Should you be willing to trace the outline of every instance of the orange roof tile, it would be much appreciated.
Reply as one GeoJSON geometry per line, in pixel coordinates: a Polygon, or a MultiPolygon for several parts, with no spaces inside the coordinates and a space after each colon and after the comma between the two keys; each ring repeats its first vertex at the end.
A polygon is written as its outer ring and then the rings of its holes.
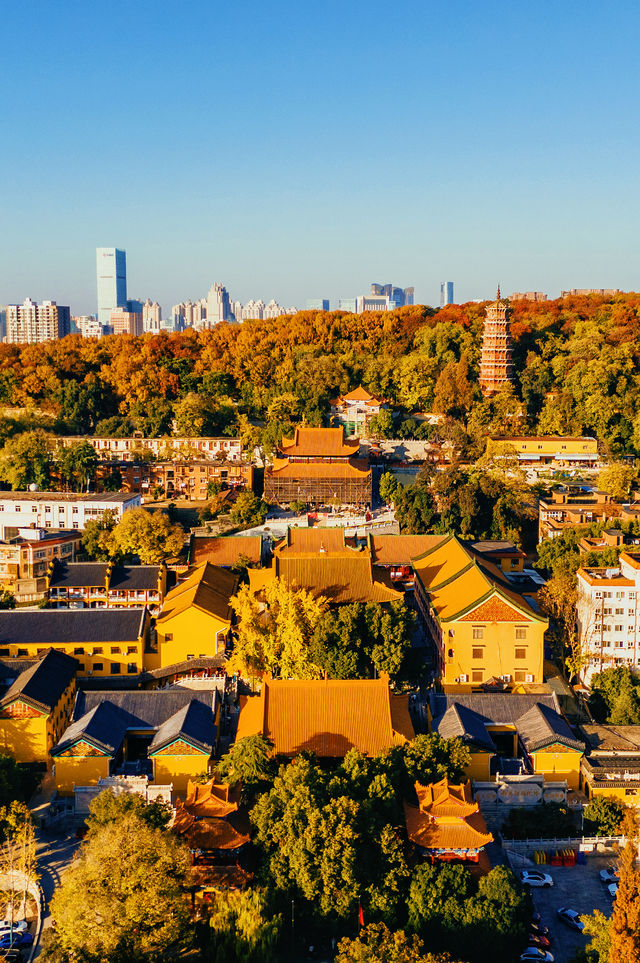
{"type": "Polygon", "coordinates": [[[194,884],[204,890],[211,889],[224,891],[229,890],[244,890],[253,879],[253,874],[245,870],[237,864],[230,866],[196,866],[192,868],[191,873],[194,884]]]}
{"type": "Polygon", "coordinates": [[[286,536],[274,545],[274,554],[281,555],[299,553],[322,553],[343,551],[346,547],[353,547],[353,539],[345,539],[344,528],[311,528],[289,527],[286,536]]]}
{"type": "Polygon", "coordinates": [[[361,552],[345,549],[344,551],[313,554],[274,555],[273,570],[276,577],[284,578],[288,584],[304,588],[318,596],[323,596],[335,604],[358,602],[373,602],[384,603],[403,600],[404,595],[385,583],[386,573],[381,569],[374,573],[369,552],[361,552]]]}
{"type": "Polygon", "coordinates": [[[372,395],[363,387],[359,386],[348,393],[342,396],[342,400],[349,401],[359,401],[380,403],[379,399],[372,395]]]}
{"type": "Polygon", "coordinates": [[[411,564],[411,560],[421,555],[425,552],[434,547],[446,537],[442,535],[379,535],[369,534],[368,543],[371,550],[374,564],[386,566],[400,565],[407,566],[411,564]]]}
{"type": "Polygon", "coordinates": [[[426,816],[416,807],[405,802],[404,806],[407,835],[412,842],[424,849],[453,851],[458,850],[477,850],[493,841],[493,836],[488,831],[481,813],[477,812],[464,819],[448,822],[433,820],[426,816]]]}
{"type": "Polygon", "coordinates": [[[328,428],[299,426],[295,430],[295,435],[293,439],[282,439],[280,449],[285,456],[292,455],[303,457],[348,457],[357,453],[359,449],[359,439],[345,441],[343,427],[328,428]]]}
{"type": "Polygon", "coordinates": [[[189,781],[187,787],[187,795],[184,805],[185,811],[195,817],[214,817],[223,818],[238,810],[238,800],[230,798],[230,788],[228,784],[216,784],[212,781],[202,784],[189,781]]]}
{"type": "Polygon", "coordinates": [[[239,558],[244,557],[248,558],[253,562],[259,564],[261,560],[262,544],[261,536],[228,536],[210,537],[194,536],[192,544],[191,559],[194,564],[198,565],[208,561],[217,566],[226,567],[231,567],[237,563],[239,558]]]}
{"type": "Polygon", "coordinates": [[[464,817],[478,810],[478,804],[474,803],[472,799],[470,783],[456,784],[451,784],[446,776],[438,782],[425,786],[417,782],[415,784],[415,790],[418,797],[419,808],[422,813],[430,814],[435,817],[454,816],[464,817]]]}
{"type": "Polygon", "coordinates": [[[158,622],[165,622],[193,606],[214,615],[219,619],[230,624],[231,618],[230,598],[236,593],[238,585],[238,576],[226,570],[206,563],[196,568],[187,578],[168,593],[164,600],[158,622]]]}
{"type": "MultiPolygon", "coordinates": [[[[312,751],[323,758],[341,758],[353,747],[368,755],[372,755],[413,738],[413,728],[408,734],[397,731],[393,725],[388,682],[386,676],[376,680],[265,680],[260,696],[248,698],[241,706],[237,738],[260,732],[273,741],[276,753],[292,756],[305,750],[312,751]]],[[[405,718],[402,724],[408,728],[405,718]]]]}
{"type": "Polygon", "coordinates": [[[288,458],[275,459],[271,468],[265,471],[282,478],[337,479],[349,478],[364,479],[372,474],[365,460],[352,458],[343,462],[333,463],[316,462],[312,463],[298,462],[290,462],[288,458]]]}

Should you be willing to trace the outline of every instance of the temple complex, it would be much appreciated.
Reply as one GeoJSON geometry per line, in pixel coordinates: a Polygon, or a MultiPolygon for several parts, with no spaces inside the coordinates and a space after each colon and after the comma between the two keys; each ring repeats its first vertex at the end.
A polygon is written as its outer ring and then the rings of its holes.
{"type": "Polygon", "coordinates": [[[484,325],[481,352],[479,383],[484,395],[489,395],[513,383],[512,344],[509,319],[510,311],[508,300],[501,298],[499,285],[496,300],[487,306],[484,325]]]}
{"type": "Polygon", "coordinates": [[[372,504],[372,474],[367,460],[359,457],[359,442],[358,438],[345,440],[343,427],[319,428],[296,426],[294,439],[283,439],[271,467],[265,471],[264,499],[269,503],[288,504],[295,501],[318,506],[351,505],[362,508],[372,504]]]}

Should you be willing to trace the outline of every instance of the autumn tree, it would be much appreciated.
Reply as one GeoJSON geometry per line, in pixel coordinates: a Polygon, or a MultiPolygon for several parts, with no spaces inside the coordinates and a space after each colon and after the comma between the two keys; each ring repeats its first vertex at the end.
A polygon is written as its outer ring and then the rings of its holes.
{"type": "Polygon", "coordinates": [[[352,938],[346,937],[341,940],[337,948],[336,963],[455,963],[448,953],[432,953],[427,951],[423,942],[415,935],[408,935],[402,930],[391,931],[384,923],[371,923],[361,929],[357,937],[352,938]]]}
{"type": "Polygon", "coordinates": [[[254,677],[268,673],[285,678],[321,678],[322,670],[310,660],[309,644],[317,624],[326,610],[326,600],[316,598],[306,590],[289,587],[283,579],[276,578],[267,583],[263,591],[264,602],[258,600],[245,584],[231,601],[237,620],[237,638],[226,669],[230,673],[238,672],[245,677],[254,677]]]}
{"type": "Polygon", "coordinates": [[[32,431],[26,431],[6,444],[0,455],[0,478],[9,484],[12,490],[23,491],[34,485],[37,489],[46,490],[49,486],[53,443],[52,436],[39,429],[32,431]]]}
{"type": "Polygon", "coordinates": [[[152,828],[164,829],[171,819],[172,811],[169,805],[160,801],[154,801],[148,804],[139,793],[115,793],[110,789],[106,789],[93,798],[89,806],[89,815],[87,819],[87,824],[91,833],[99,832],[102,828],[127,816],[133,816],[152,828]]]}
{"type": "Polygon", "coordinates": [[[136,963],[151,959],[167,961],[178,959],[192,939],[192,927],[185,890],[189,882],[190,858],[188,849],[171,834],[151,827],[134,815],[129,814],[92,832],[83,846],[79,857],[67,871],[51,902],[51,911],[55,928],[53,952],[60,951],[71,959],[80,959],[89,963],[100,963],[107,959],[116,963],[136,963]]]}
{"type": "Polygon", "coordinates": [[[83,547],[89,558],[99,561],[108,561],[111,556],[111,536],[117,524],[117,517],[114,511],[106,510],[99,519],[90,519],[86,521],[84,530],[82,534],[82,541],[83,547]]]}
{"type": "Polygon", "coordinates": [[[278,959],[277,947],[282,925],[282,916],[270,907],[267,893],[261,889],[252,889],[245,892],[235,892],[231,891],[214,893],[208,905],[208,935],[204,945],[204,959],[213,963],[269,963],[278,959]]]}
{"type": "Polygon", "coordinates": [[[379,493],[381,501],[388,504],[394,502],[399,486],[396,476],[392,471],[386,471],[381,475],[379,483],[379,493]]]}
{"type": "Polygon", "coordinates": [[[31,812],[24,802],[13,800],[9,805],[0,808],[0,837],[2,841],[0,848],[0,876],[9,881],[9,886],[6,893],[9,898],[10,915],[13,914],[16,903],[25,907],[30,884],[36,881],[38,877],[37,868],[35,831],[31,812]]]}
{"type": "Polygon", "coordinates": [[[251,491],[247,490],[239,494],[230,513],[230,520],[235,526],[248,528],[258,526],[264,523],[268,510],[268,506],[263,500],[259,498],[251,491]]]}
{"type": "Polygon", "coordinates": [[[108,551],[111,557],[125,559],[139,559],[140,563],[154,565],[179,554],[184,544],[184,531],[180,525],[172,523],[167,514],[160,511],[149,512],[143,508],[134,508],[125,512],[121,519],[108,536],[107,541],[108,551]]]}
{"type": "Polygon", "coordinates": [[[628,498],[634,483],[637,479],[637,471],[632,465],[622,462],[615,462],[606,466],[598,475],[597,483],[600,490],[608,494],[613,498],[617,500],[623,500],[628,498]]]}
{"type": "Polygon", "coordinates": [[[619,872],[618,889],[614,902],[609,933],[610,941],[610,963],[636,963],[640,958],[640,871],[636,865],[637,847],[637,838],[628,841],[620,857],[618,867],[619,872]]]}
{"type": "Polygon", "coordinates": [[[220,758],[215,770],[217,777],[233,786],[241,782],[243,789],[243,794],[251,796],[260,788],[272,781],[276,771],[273,755],[273,744],[261,734],[256,734],[239,739],[230,747],[229,751],[220,758]]]}

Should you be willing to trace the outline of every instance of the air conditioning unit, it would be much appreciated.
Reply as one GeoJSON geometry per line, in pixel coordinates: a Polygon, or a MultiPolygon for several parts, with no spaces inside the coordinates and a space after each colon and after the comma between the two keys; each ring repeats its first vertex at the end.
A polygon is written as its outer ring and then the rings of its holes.
{"type": "Polygon", "coordinates": [[[534,675],[532,674],[527,674],[526,677],[526,682],[529,683],[533,683],[534,681],[534,675]]]}
{"type": "Polygon", "coordinates": [[[467,674],[464,674],[460,675],[460,682],[462,683],[466,683],[469,681],[469,677],[467,674]]]}
{"type": "Polygon", "coordinates": [[[512,681],[512,677],[510,674],[506,674],[501,677],[502,681],[506,683],[510,683],[512,681]]]}

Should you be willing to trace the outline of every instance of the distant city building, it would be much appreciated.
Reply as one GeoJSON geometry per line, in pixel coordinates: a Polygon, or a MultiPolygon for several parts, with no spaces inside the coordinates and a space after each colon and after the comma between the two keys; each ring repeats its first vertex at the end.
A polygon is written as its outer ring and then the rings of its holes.
{"type": "Polygon", "coordinates": [[[395,309],[397,305],[386,295],[379,295],[371,294],[358,296],[355,300],[356,305],[355,312],[359,314],[371,311],[387,311],[395,309]]]}
{"type": "Polygon", "coordinates": [[[510,314],[508,301],[500,297],[500,288],[498,287],[496,301],[488,305],[484,324],[481,354],[479,384],[484,395],[491,394],[513,383],[512,344],[509,319],[510,314]]]}
{"type": "Polygon", "coordinates": [[[111,311],[109,320],[109,324],[114,334],[129,334],[137,336],[143,334],[143,328],[142,313],[127,310],[119,308],[111,311]]]}
{"type": "Polygon", "coordinates": [[[0,340],[5,340],[6,336],[6,306],[0,306],[0,340]]]}
{"type": "Polygon", "coordinates": [[[219,283],[214,283],[208,292],[206,304],[206,327],[212,327],[217,324],[222,322],[231,320],[232,314],[231,305],[229,295],[225,287],[219,283]]]}
{"type": "Polygon", "coordinates": [[[591,288],[589,289],[572,289],[561,292],[561,297],[593,295],[599,295],[605,297],[611,297],[622,292],[620,289],[599,289],[591,288]]]}
{"type": "Polygon", "coordinates": [[[161,329],[162,315],[162,309],[158,302],[152,302],[148,298],[142,306],[142,315],[143,331],[146,332],[158,333],[161,329]]]}
{"type": "Polygon", "coordinates": [[[85,338],[100,338],[112,332],[109,326],[103,326],[99,321],[95,315],[86,315],[71,318],[81,336],[85,338]]]}
{"type": "Polygon", "coordinates": [[[292,307],[286,308],[280,305],[273,299],[264,307],[263,319],[274,319],[286,314],[288,315],[297,313],[297,307],[292,307]]]}
{"type": "Polygon", "coordinates": [[[440,307],[444,307],[446,305],[454,303],[454,281],[443,281],[440,285],[440,307]]]}
{"type": "Polygon", "coordinates": [[[390,283],[382,285],[375,282],[371,284],[370,294],[377,296],[384,296],[388,298],[390,302],[393,302],[395,307],[399,307],[414,304],[414,287],[409,287],[404,289],[397,287],[390,283]]]}
{"type": "Polygon", "coordinates": [[[339,310],[351,313],[356,313],[356,298],[350,298],[346,299],[339,299],[338,304],[338,310],[339,310]]]}
{"type": "Polygon", "coordinates": [[[609,568],[592,566],[578,568],[577,574],[577,593],[576,622],[578,637],[578,651],[586,658],[579,676],[586,685],[590,685],[593,674],[617,667],[626,667],[636,674],[640,666],[640,611],[637,600],[640,595],[640,556],[636,550],[621,552],[617,565],[609,568]]]}
{"type": "Polygon", "coordinates": [[[329,299],[310,299],[306,301],[306,306],[308,310],[313,310],[330,311],[330,303],[329,299]]]}
{"type": "Polygon", "coordinates": [[[55,301],[44,301],[38,304],[28,297],[22,305],[6,305],[6,342],[11,343],[38,343],[61,338],[70,333],[71,327],[70,307],[58,305],[55,301]]]}
{"type": "Polygon", "coordinates": [[[21,531],[30,527],[44,529],[84,530],[87,521],[100,519],[106,510],[112,512],[118,522],[126,511],[141,505],[140,494],[107,493],[99,495],[93,494],[75,494],[59,492],[46,492],[2,491],[0,495],[0,540],[17,536],[21,531]]]}
{"type": "Polygon", "coordinates": [[[127,311],[142,314],[143,306],[143,302],[138,299],[127,299],[125,307],[127,311]]]}
{"type": "Polygon", "coordinates": [[[509,297],[510,301],[522,300],[534,302],[544,302],[548,300],[548,296],[542,292],[534,291],[530,291],[528,292],[514,292],[509,297]]]}
{"type": "Polygon", "coordinates": [[[111,311],[117,308],[125,308],[127,300],[126,265],[126,251],[113,248],[106,248],[102,247],[96,249],[97,266],[97,283],[98,319],[102,325],[109,325],[111,311]]]}

